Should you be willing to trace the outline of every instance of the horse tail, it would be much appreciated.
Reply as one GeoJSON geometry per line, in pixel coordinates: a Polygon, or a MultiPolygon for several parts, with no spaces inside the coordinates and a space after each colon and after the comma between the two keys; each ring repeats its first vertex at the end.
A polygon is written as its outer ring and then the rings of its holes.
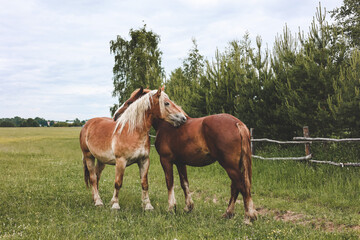
{"type": "Polygon", "coordinates": [[[84,168],[84,178],[86,186],[89,187],[90,179],[90,175],[86,162],[86,157],[85,155],[87,151],[86,143],[85,139],[86,135],[86,131],[87,127],[86,124],[82,129],[80,133],[80,146],[82,150],[83,170],[84,168]]]}
{"type": "Polygon", "coordinates": [[[239,131],[241,140],[241,152],[239,166],[242,170],[245,178],[245,184],[249,187],[248,189],[250,190],[251,183],[252,181],[252,164],[251,143],[250,132],[246,126],[246,125],[241,122],[237,122],[236,125],[239,131]]]}
{"type": "Polygon", "coordinates": [[[90,174],[87,166],[85,157],[83,155],[83,162],[84,174],[84,178],[86,186],[89,187],[90,179],[90,174]]]}

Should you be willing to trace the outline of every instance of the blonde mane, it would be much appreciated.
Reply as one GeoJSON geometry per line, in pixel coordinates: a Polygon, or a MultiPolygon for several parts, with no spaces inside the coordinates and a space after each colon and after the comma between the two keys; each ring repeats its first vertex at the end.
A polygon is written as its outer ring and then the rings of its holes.
{"type": "MultiPolygon", "coordinates": [[[[128,107],[122,114],[118,119],[113,134],[115,134],[121,124],[121,126],[118,132],[120,134],[125,126],[128,123],[128,131],[129,133],[133,132],[136,128],[142,127],[145,119],[145,112],[151,108],[151,104],[153,96],[157,93],[157,90],[152,90],[137,100],[128,107]]],[[[162,91],[160,95],[159,101],[160,111],[161,116],[165,115],[164,99],[168,97],[166,93],[162,91]]]]}

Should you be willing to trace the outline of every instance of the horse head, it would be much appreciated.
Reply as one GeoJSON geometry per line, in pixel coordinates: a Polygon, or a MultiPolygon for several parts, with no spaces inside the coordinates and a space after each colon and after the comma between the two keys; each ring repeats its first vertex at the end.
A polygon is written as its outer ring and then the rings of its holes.
{"type": "Polygon", "coordinates": [[[152,90],[153,94],[153,98],[152,96],[154,106],[155,105],[159,105],[158,111],[154,110],[153,115],[154,113],[154,118],[156,118],[164,120],[168,122],[174,126],[177,127],[186,122],[187,119],[182,109],[170,100],[167,94],[163,91],[164,87],[163,87],[153,91],[152,90]]]}

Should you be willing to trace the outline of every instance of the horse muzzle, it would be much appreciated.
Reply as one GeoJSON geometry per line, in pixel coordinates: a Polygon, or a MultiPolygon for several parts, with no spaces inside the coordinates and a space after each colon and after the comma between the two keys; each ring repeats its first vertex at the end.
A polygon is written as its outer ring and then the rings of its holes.
{"type": "Polygon", "coordinates": [[[183,114],[172,114],[171,116],[170,114],[170,119],[174,126],[177,127],[178,127],[186,122],[187,120],[186,116],[183,114]]]}

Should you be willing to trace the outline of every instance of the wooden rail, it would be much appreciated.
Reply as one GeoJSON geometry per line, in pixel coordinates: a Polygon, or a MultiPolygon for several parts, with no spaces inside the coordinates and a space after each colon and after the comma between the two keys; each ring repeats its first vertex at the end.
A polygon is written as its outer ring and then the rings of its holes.
{"type": "Polygon", "coordinates": [[[251,137],[251,145],[252,157],[263,160],[286,160],[305,161],[309,163],[327,164],[335,166],[346,167],[360,167],[360,163],[345,163],[328,161],[316,160],[312,159],[310,144],[313,142],[355,142],[360,141],[360,138],[347,138],[343,139],[323,138],[309,138],[309,131],[308,127],[303,127],[303,131],[304,137],[294,137],[293,140],[295,141],[280,141],[266,138],[258,139],[253,139],[253,128],[250,129],[251,137]],[[256,155],[255,154],[255,142],[267,142],[281,144],[305,144],[305,156],[301,157],[268,157],[268,158],[256,155]]]}

